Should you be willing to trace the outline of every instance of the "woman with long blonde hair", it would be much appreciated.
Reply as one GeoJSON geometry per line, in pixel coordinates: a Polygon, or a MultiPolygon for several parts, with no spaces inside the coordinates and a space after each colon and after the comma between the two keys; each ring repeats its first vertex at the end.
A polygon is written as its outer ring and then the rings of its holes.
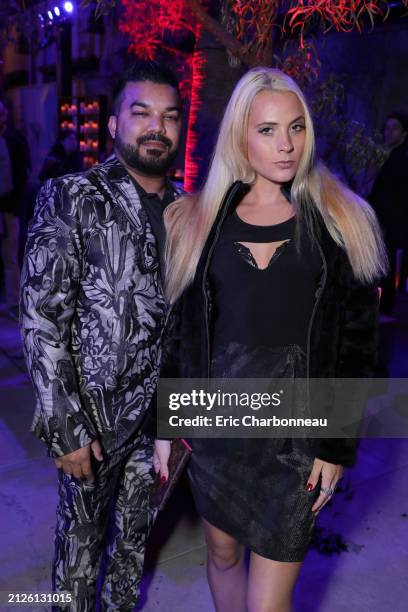
{"type": "MultiPolygon", "coordinates": [[[[166,351],[170,359],[179,359],[179,375],[184,378],[369,377],[375,356],[378,303],[377,279],[386,271],[386,258],[380,231],[372,209],[316,160],[313,124],[304,95],[292,79],[278,70],[261,67],[248,71],[236,86],[224,115],[207,180],[197,196],[184,196],[166,209],[167,244],[166,248],[167,294],[179,319],[174,352],[166,351]]],[[[217,612],[288,612],[293,588],[309,543],[316,515],[332,496],[344,469],[355,462],[356,444],[353,439],[192,439],[193,452],[188,472],[196,505],[203,521],[208,549],[207,575],[217,612]],[[244,556],[245,546],[250,550],[249,574],[245,571],[244,556]]],[[[156,440],[155,467],[166,478],[170,441],[156,440]]],[[[161,376],[167,376],[164,361],[161,376]]]]}

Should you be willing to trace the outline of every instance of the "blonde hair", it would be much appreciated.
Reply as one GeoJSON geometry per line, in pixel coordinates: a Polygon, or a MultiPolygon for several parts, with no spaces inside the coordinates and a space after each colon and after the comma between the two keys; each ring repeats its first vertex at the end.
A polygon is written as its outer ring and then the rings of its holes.
{"type": "Polygon", "coordinates": [[[371,207],[342,183],[321,163],[315,163],[315,140],[312,120],[304,95],[294,81],[281,71],[265,67],[258,67],[247,72],[236,85],[222,120],[207,179],[201,192],[194,196],[184,196],[168,207],[165,213],[167,236],[165,253],[166,271],[166,292],[170,301],[174,302],[194,279],[199,259],[226,192],[234,181],[253,184],[257,175],[249,163],[246,153],[249,114],[252,102],[258,93],[264,90],[295,93],[302,105],[305,119],[305,145],[291,189],[291,201],[297,213],[298,227],[303,220],[308,230],[312,233],[312,221],[317,210],[321,213],[326,227],[336,243],[345,249],[356,278],[369,283],[387,270],[387,258],[378,223],[371,207]]]}

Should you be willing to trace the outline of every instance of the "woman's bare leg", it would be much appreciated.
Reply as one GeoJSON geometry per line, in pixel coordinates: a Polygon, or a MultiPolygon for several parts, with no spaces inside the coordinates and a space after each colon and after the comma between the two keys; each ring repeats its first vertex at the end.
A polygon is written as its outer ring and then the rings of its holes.
{"type": "Polygon", "coordinates": [[[280,562],[271,560],[263,557],[251,551],[249,572],[248,587],[247,606],[248,612],[290,612],[291,608],[291,602],[293,589],[302,564],[302,562],[280,562]]]}
{"type": "Polygon", "coordinates": [[[247,576],[244,562],[245,548],[229,535],[209,523],[203,519],[204,530],[206,539],[208,555],[207,564],[207,576],[215,606],[216,612],[246,612],[247,586],[247,576]]]}

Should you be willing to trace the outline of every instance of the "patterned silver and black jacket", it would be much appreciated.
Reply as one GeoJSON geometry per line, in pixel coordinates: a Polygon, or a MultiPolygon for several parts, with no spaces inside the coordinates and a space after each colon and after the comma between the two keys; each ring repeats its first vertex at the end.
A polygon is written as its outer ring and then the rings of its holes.
{"type": "MultiPolygon", "coordinates": [[[[38,195],[35,214],[29,231],[22,274],[20,316],[24,350],[29,371],[36,391],[37,405],[31,431],[47,444],[50,455],[56,457],[72,452],[98,437],[106,453],[111,453],[123,445],[139,429],[156,387],[161,355],[161,337],[167,314],[167,308],[162,287],[156,240],[132,179],[122,164],[115,158],[82,174],[70,175],[47,182],[38,195]]],[[[180,193],[175,187],[175,198],[180,193]]]]}

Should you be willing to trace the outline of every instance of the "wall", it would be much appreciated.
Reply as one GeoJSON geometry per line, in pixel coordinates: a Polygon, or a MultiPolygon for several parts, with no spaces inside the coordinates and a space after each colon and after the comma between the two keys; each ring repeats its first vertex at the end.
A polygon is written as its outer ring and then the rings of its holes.
{"type": "Polygon", "coordinates": [[[318,46],[322,67],[322,76],[331,72],[341,75],[347,96],[347,105],[350,116],[380,129],[386,114],[397,109],[408,108],[408,19],[401,20],[381,26],[371,32],[360,34],[356,32],[346,34],[336,33],[320,38],[318,46]]]}

